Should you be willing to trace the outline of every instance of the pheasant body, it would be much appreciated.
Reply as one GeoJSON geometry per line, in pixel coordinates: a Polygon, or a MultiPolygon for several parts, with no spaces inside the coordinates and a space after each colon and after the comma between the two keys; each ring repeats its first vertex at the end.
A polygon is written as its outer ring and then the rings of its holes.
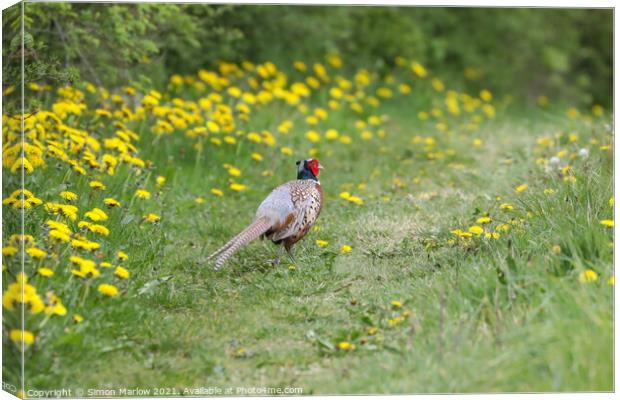
{"type": "Polygon", "coordinates": [[[310,180],[296,180],[284,184],[274,189],[258,208],[255,219],[265,216],[273,216],[271,228],[263,235],[277,244],[283,243],[288,251],[293,244],[302,238],[316,221],[322,208],[323,193],[320,183],[310,180]]]}
{"type": "Polygon", "coordinates": [[[318,218],[323,204],[323,193],[321,185],[317,178],[320,166],[317,160],[311,159],[298,162],[298,179],[278,186],[265,198],[256,211],[254,222],[209,257],[209,259],[215,258],[215,266],[218,270],[239,248],[262,236],[267,238],[277,245],[282,245],[289,255],[294,244],[303,238],[318,218]]]}

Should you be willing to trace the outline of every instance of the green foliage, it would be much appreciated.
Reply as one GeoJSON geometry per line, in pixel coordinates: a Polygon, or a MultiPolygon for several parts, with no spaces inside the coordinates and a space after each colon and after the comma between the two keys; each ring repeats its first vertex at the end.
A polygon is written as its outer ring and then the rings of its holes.
{"type": "MultiPolygon", "coordinates": [[[[108,87],[117,87],[136,79],[144,85],[151,83],[151,77],[168,75],[168,69],[175,70],[181,64],[193,60],[205,60],[195,56],[201,52],[203,42],[219,43],[219,36],[226,36],[228,32],[220,27],[209,25],[209,21],[214,21],[228,8],[204,6],[190,10],[182,6],[171,4],[128,4],[30,3],[25,7],[24,26],[26,43],[24,81],[57,86],[74,82],[79,79],[108,87]]],[[[3,56],[4,81],[3,88],[19,86],[21,79],[21,10],[18,5],[4,11],[3,28],[4,51],[3,56]]],[[[14,106],[19,100],[18,90],[4,102],[9,106],[14,106]]],[[[31,111],[37,108],[36,99],[28,98],[26,108],[31,111]]],[[[190,67],[198,68],[195,61],[190,67]]]]}
{"type": "MultiPolygon", "coordinates": [[[[260,6],[144,4],[28,3],[25,11],[26,48],[26,81],[61,83],[81,79],[108,86],[118,86],[133,81],[161,84],[173,73],[193,73],[217,60],[290,62],[296,60],[318,59],[332,51],[341,53],[348,63],[390,67],[398,55],[419,60],[441,77],[460,80],[465,89],[479,91],[482,78],[493,91],[531,100],[543,95],[574,105],[610,104],[612,72],[612,10],[469,8],[260,6]],[[469,80],[463,76],[465,69],[470,69],[469,80]]],[[[4,88],[19,82],[19,6],[4,10],[4,88]]]]}
{"type": "Polygon", "coordinates": [[[611,97],[612,61],[612,12],[608,10],[518,9],[382,7],[295,7],[257,6],[241,8],[240,16],[235,22],[246,35],[246,56],[268,59],[306,58],[337,49],[351,64],[390,65],[398,55],[418,60],[428,66],[435,74],[463,81],[463,73],[466,68],[473,68],[478,72],[473,78],[464,82],[468,89],[479,89],[482,78],[493,90],[508,94],[533,98],[539,95],[561,98],[566,102],[586,105],[595,102],[609,104],[611,97]]]}

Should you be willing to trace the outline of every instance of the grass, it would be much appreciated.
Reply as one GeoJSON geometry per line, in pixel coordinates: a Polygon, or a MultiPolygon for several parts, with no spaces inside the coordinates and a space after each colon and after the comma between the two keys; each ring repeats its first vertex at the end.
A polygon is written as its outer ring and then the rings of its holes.
{"type": "MultiPolygon", "coordinates": [[[[320,176],[325,192],[325,205],[317,227],[296,248],[295,269],[286,261],[274,268],[268,262],[277,252],[270,243],[256,242],[238,252],[222,270],[216,271],[205,261],[208,255],[249,223],[258,204],[271,188],[295,176],[295,158],[275,155],[255,164],[241,141],[234,149],[212,148],[198,155],[191,142],[179,135],[155,141],[144,133],[140,145],[143,156],[153,161],[168,181],[155,201],[162,207],[162,221],[157,227],[110,221],[122,230],[121,241],[131,257],[127,265],[133,276],[126,296],[108,300],[113,306],[101,308],[40,351],[30,354],[26,380],[28,388],[161,388],[232,387],[301,387],[304,394],[472,392],[613,391],[613,287],[606,282],[613,276],[613,232],[598,221],[614,217],[608,200],[612,194],[612,151],[599,148],[612,140],[603,123],[569,119],[559,112],[538,110],[503,111],[473,134],[441,133],[420,122],[407,101],[390,100],[380,106],[388,117],[386,140],[322,147],[318,158],[326,168],[320,176]],[[230,162],[242,170],[250,190],[220,198],[209,195],[210,187],[226,185],[221,163],[230,162]],[[450,232],[457,228],[465,231],[485,214],[492,219],[486,230],[504,223],[511,227],[498,238],[461,238],[450,232]],[[565,148],[576,182],[566,182],[558,171],[547,172],[536,160],[545,159],[565,148]],[[338,194],[346,189],[365,199],[362,206],[344,201],[338,194]],[[411,142],[418,135],[436,140],[432,150],[411,142]],[[599,274],[597,282],[580,282],[580,274],[588,268],[599,274]],[[536,139],[561,132],[550,147],[541,146],[536,139]],[[589,157],[569,159],[583,146],[589,148],[589,157]],[[337,347],[343,341],[356,346],[348,351],[337,347]],[[354,249],[346,255],[339,250],[345,243],[354,249]],[[327,248],[318,248],[315,239],[327,240],[327,248]],[[260,176],[265,167],[274,170],[273,176],[260,176]],[[525,182],[529,187],[518,194],[514,189],[525,182]],[[430,160],[429,153],[440,151],[445,155],[430,160]],[[577,132],[577,142],[570,142],[569,132],[577,132]],[[208,199],[203,205],[195,202],[198,195],[208,199]],[[513,210],[499,208],[502,203],[512,204],[513,210]]],[[[258,126],[283,110],[269,109],[256,117],[258,126]]],[[[329,121],[341,129],[351,124],[346,113],[329,121]]],[[[290,138],[295,145],[304,139],[290,138]]]]}

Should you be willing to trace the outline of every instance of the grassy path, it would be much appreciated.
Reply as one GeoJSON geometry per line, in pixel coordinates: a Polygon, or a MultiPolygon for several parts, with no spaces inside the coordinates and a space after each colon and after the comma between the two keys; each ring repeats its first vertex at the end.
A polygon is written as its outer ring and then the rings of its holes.
{"type": "Polygon", "coordinates": [[[607,201],[612,194],[611,151],[598,149],[611,140],[601,123],[589,127],[549,114],[529,116],[505,115],[483,126],[476,137],[426,132],[408,108],[387,104],[384,111],[392,118],[386,125],[390,140],[372,146],[356,142],[346,154],[337,149],[319,158],[327,168],[321,176],[327,202],[317,227],[296,250],[297,264],[272,268],[266,263],[276,252],[270,243],[255,243],[239,252],[228,266],[217,273],[205,264],[206,255],[250,222],[255,208],[271,187],[294,176],[294,159],[285,165],[274,164],[274,176],[265,178],[250,169],[257,184],[242,197],[198,204],[194,198],[209,191],[202,183],[214,161],[183,158],[185,142],[158,151],[155,162],[166,167],[170,177],[163,200],[164,210],[160,234],[149,238],[149,247],[137,237],[130,251],[143,263],[134,266],[140,291],[106,317],[108,327],[85,339],[71,351],[82,354],[82,361],[45,378],[86,387],[170,387],[241,386],[302,387],[305,393],[344,393],[593,390],[612,390],[612,287],[606,283],[613,273],[611,231],[598,222],[613,215],[607,201]],[[556,173],[546,173],[536,160],[564,149],[575,154],[581,146],[590,148],[589,158],[571,160],[576,183],[572,184],[556,173]],[[498,238],[450,233],[457,228],[466,233],[472,225],[483,225],[498,238]],[[599,281],[583,285],[578,278],[585,269],[595,270],[599,281]],[[552,148],[543,148],[536,139],[561,131],[552,148]],[[340,199],[343,190],[360,196],[365,202],[360,206],[340,199]],[[564,138],[574,130],[580,137],[575,144],[564,138]],[[141,254],[141,249],[155,247],[158,253],[141,254]],[[317,238],[329,242],[325,249],[316,245],[317,238]],[[526,182],[529,186],[519,194],[514,188],[526,182]],[[340,249],[345,244],[354,250],[344,255],[340,249]],[[488,225],[476,221],[488,214],[488,225]]]}

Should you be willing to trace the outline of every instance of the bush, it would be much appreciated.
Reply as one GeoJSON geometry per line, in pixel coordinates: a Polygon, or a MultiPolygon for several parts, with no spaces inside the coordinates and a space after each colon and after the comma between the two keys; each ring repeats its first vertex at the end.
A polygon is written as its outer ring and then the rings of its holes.
{"type": "MultiPolygon", "coordinates": [[[[163,85],[169,75],[194,73],[201,68],[214,66],[217,60],[264,62],[270,60],[289,65],[296,59],[319,59],[329,52],[339,52],[351,67],[361,64],[377,66],[388,73],[398,55],[421,61],[436,75],[461,82],[465,90],[480,91],[481,78],[493,91],[531,100],[543,95],[575,105],[611,104],[612,60],[612,10],[394,7],[248,6],[188,4],[112,4],[35,3],[26,5],[25,19],[26,41],[26,82],[60,84],[81,79],[102,85],[118,87],[130,81],[137,86],[163,85]]],[[[3,67],[5,74],[4,89],[19,82],[20,9],[15,6],[4,11],[3,27],[4,39],[3,67]]]]}

